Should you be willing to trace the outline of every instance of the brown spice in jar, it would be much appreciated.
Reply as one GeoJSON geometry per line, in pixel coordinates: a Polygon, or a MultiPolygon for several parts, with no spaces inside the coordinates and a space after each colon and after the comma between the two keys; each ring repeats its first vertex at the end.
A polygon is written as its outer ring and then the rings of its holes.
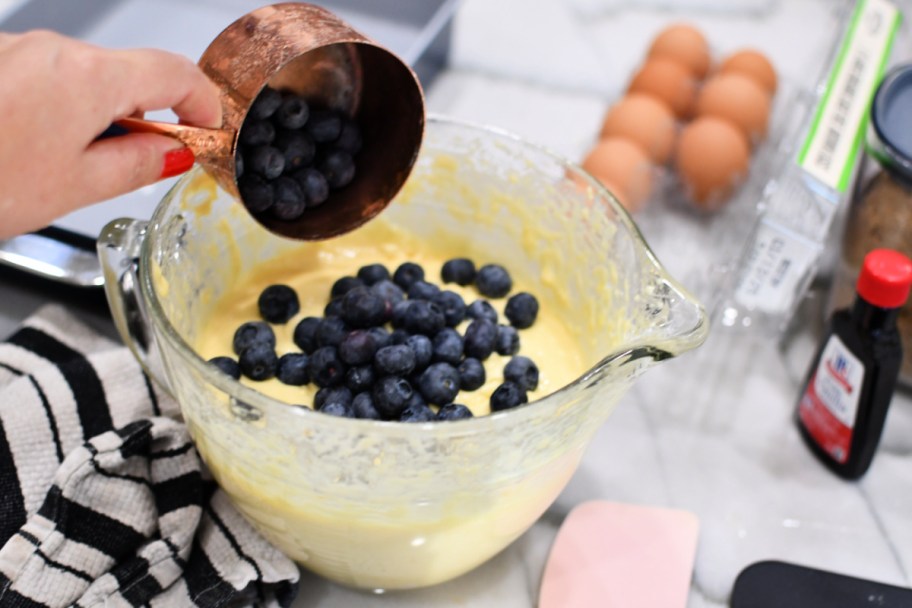
{"type": "MultiPolygon", "coordinates": [[[[851,209],[846,228],[843,245],[843,264],[851,270],[853,287],[865,255],[872,250],[879,248],[891,248],[912,258],[912,185],[905,184],[885,170],[875,175],[866,185],[860,195],[860,199],[851,209]]],[[[901,335],[904,353],[900,376],[904,383],[912,383],[912,299],[901,309],[898,320],[898,327],[901,335]]]]}

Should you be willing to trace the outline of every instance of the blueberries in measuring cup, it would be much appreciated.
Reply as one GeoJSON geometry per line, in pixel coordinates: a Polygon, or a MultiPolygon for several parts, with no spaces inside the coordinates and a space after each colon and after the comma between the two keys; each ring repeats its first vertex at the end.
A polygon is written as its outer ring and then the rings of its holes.
{"type": "Polygon", "coordinates": [[[265,119],[269,118],[280,106],[282,102],[282,96],[279,91],[266,86],[254,101],[248,114],[248,120],[265,119]]]}
{"type": "Polygon", "coordinates": [[[266,211],[273,205],[274,199],[274,192],[271,184],[259,175],[252,173],[246,173],[239,179],[238,188],[242,198],[247,208],[253,213],[261,213],[266,211]]]}
{"type": "Polygon", "coordinates": [[[283,221],[294,221],[303,216],[307,209],[322,205],[331,198],[332,192],[346,187],[357,176],[357,155],[362,145],[362,134],[357,122],[340,111],[324,108],[313,108],[307,99],[293,93],[266,87],[253,102],[239,133],[235,170],[241,199],[251,213],[258,216],[268,212],[270,217],[283,221]],[[260,179],[246,179],[253,175],[260,179]]]}

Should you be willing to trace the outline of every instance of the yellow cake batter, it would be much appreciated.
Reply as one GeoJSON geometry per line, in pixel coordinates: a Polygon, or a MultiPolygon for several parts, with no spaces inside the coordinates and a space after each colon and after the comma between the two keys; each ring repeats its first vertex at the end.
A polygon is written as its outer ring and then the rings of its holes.
{"type": "MultiPolygon", "coordinates": [[[[258,295],[269,285],[280,283],[288,285],[296,291],[301,303],[301,312],[284,325],[273,325],[277,340],[276,353],[301,352],[292,339],[294,328],[306,316],[322,317],[333,283],[342,276],[355,274],[362,265],[378,262],[384,264],[392,273],[401,262],[413,261],[425,268],[426,280],[461,294],[467,304],[482,297],[474,287],[442,283],[439,275],[445,260],[465,255],[460,251],[429,248],[428,244],[375,222],[370,227],[330,241],[307,245],[264,263],[247,276],[241,278],[214,308],[201,333],[196,348],[205,360],[220,355],[233,356],[232,341],[235,329],[246,321],[261,320],[257,306],[258,295]]],[[[540,368],[540,381],[537,389],[529,393],[530,402],[548,394],[573,381],[584,369],[576,343],[554,311],[556,305],[547,292],[536,288],[522,277],[513,276],[514,284],[511,294],[527,290],[540,300],[540,311],[535,325],[520,331],[520,354],[531,358],[540,368]]],[[[475,416],[490,413],[489,396],[503,381],[503,368],[511,357],[494,354],[485,362],[486,384],[476,391],[460,391],[455,401],[470,408],[475,416]]],[[[288,386],[275,379],[259,382],[242,377],[243,383],[285,403],[311,406],[317,389],[316,385],[288,386]]],[[[499,322],[508,323],[502,312],[508,298],[488,299],[499,313],[499,322]]],[[[477,267],[490,262],[499,263],[510,271],[509,260],[475,260],[477,267]]],[[[470,320],[466,320],[456,329],[462,335],[470,320]]]]}

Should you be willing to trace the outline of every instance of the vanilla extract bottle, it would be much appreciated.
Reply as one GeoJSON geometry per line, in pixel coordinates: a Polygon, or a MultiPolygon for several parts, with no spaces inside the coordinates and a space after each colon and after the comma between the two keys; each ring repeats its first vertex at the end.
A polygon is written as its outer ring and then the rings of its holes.
{"type": "Polygon", "coordinates": [[[837,310],[830,319],[820,347],[813,360],[797,408],[797,422],[802,435],[812,452],[833,472],[847,479],[859,479],[869,468],[879,442],[898,377],[903,355],[897,320],[901,308],[908,297],[912,280],[912,261],[901,253],[888,249],[876,249],[866,255],[856,285],[856,298],[852,308],[837,310]]]}

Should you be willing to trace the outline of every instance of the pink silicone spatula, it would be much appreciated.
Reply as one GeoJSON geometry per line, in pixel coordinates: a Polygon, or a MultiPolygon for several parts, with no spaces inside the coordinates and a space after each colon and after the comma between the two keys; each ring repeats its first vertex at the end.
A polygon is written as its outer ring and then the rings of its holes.
{"type": "Polygon", "coordinates": [[[572,510],[560,528],[546,564],[540,592],[539,608],[685,608],[692,575],[698,535],[698,521],[695,515],[686,511],[597,500],[583,503],[572,510]]]}

